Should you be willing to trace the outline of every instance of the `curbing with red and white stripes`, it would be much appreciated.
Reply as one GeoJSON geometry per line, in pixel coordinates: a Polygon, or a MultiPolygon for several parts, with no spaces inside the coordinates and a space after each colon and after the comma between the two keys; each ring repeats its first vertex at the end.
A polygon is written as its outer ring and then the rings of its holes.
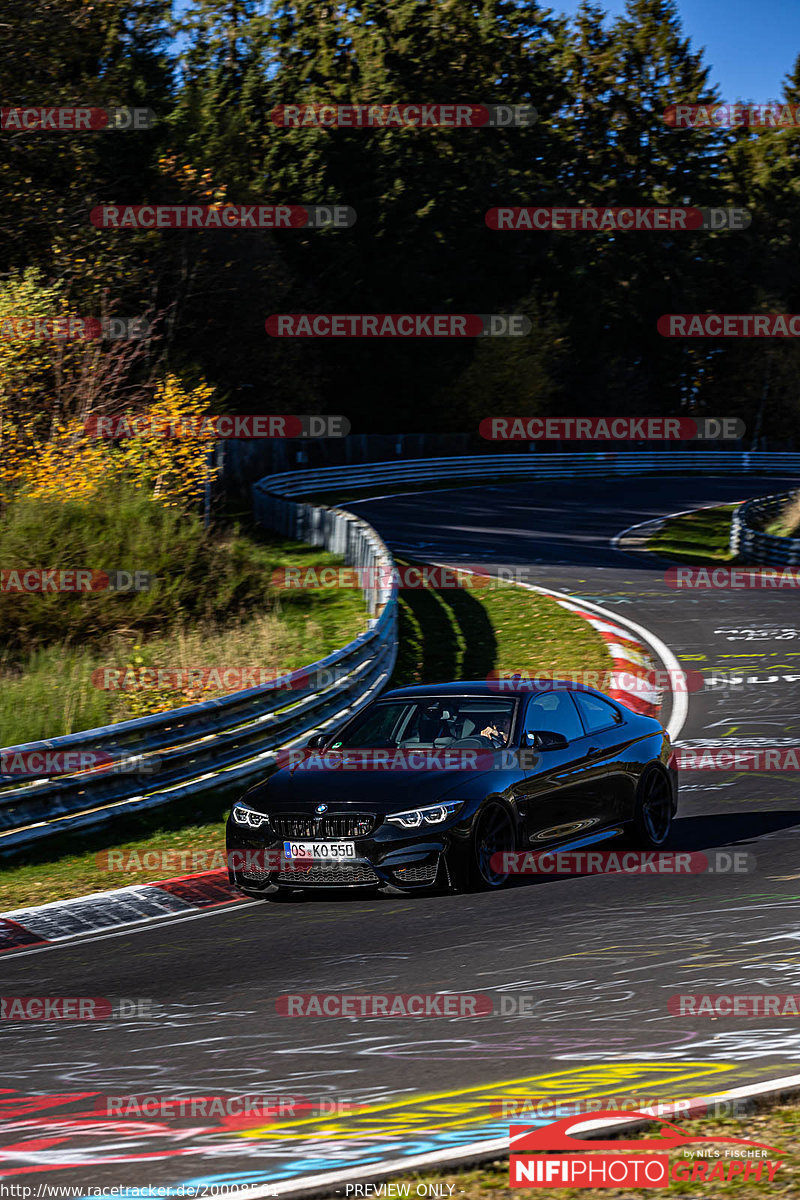
{"type": "Polygon", "coordinates": [[[182,916],[216,907],[244,902],[245,898],[229,884],[226,870],[214,870],[153,883],[133,886],[6,912],[0,915],[0,953],[44,946],[119,927],[134,926],[161,918],[182,916]]]}
{"type": "Polygon", "coordinates": [[[614,669],[609,687],[604,689],[608,695],[619,700],[634,711],[643,715],[658,717],[662,705],[663,693],[657,686],[655,664],[646,646],[629,632],[609,619],[605,619],[581,607],[580,603],[559,599],[555,600],[561,607],[588,621],[603,639],[611,656],[614,669]]]}

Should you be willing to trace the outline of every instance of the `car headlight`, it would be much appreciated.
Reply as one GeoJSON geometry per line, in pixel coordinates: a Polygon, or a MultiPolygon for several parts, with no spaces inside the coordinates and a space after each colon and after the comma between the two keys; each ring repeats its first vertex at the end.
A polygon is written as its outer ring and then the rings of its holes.
{"type": "Polygon", "coordinates": [[[406,829],[417,828],[423,825],[433,825],[440,824],[460,810],[463,805],[462,801],[448,801],[443,803],[418,809],[405,811],[388,815],[385,819],[406,829]]]}
{"type": "Polygon", "coordinates": [[[232,807],[232,816],[233,820],[236,824],[256,829],[263,827],[269,823],[269,819],[267,815],[240,801],[232,807]]]}

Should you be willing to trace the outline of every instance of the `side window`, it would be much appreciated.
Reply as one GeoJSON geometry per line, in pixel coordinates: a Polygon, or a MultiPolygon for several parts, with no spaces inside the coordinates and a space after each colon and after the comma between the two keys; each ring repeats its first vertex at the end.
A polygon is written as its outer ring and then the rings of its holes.
{"type": "Polygon", "coordinates": [[[525,731],[544,730],[562,734],[569,742],[584,737],[584,732],[571,695],[565,691],[549,691],[533,697],[528,704],[525,720],[525,731]]]}
{"type": "Polygon", "coordinates": [[[624,721],[622,716],[612,704],[602,698],[587,693],[577,692],[574,697],[581,714],[587,733],[591,734],[620,724],[624,721]]]}
{"type": "Polygon", "coordinates": [[[391,746],[395,744],[396,731],[400,718],[406,718],[412,707],[407,704],[402,706],[395,703],[379,703],[355,720],[347,730],[346,735],[333,738],[332,746],[342,745],[353,746],[391,746]]]}

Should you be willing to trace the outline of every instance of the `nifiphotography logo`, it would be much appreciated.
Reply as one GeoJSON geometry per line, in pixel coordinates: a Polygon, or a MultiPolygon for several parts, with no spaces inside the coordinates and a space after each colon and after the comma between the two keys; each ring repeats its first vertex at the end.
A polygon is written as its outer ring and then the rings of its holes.
{"type": "MultiPolygon", "coordinates": [[[[632,1140],[584,1140],[570,1135],[572,1128],[588,1129],[585,1117],[571,1116],[540,1128],[512,1125],[510,1129],[509,1183],[511,1187],[668,1187],[673,1183],[716,1183],[736,1180],[772,1183],[781,1164],[783,1151],[766,1144],[745,1139],[707,1134],[692,1137],[676,1126],[659,1120],[660,1127],[654,1136],[632,1140]],[[670,1161],[668,1150],[681,1150],[681,1157],[670,1161]],[[703,1144],[704,1149],[695,1151],[686,1147],[703,1144]],[[708,1147],[712,1144],[726,1146],[723,1150],[708,1147]]],[[[653,1116],[639,1112],[621,1113],[615,1110],[605,1110],[593,1114],[591,1123],[640,1119],[653,1123],[653,1116]]]]}

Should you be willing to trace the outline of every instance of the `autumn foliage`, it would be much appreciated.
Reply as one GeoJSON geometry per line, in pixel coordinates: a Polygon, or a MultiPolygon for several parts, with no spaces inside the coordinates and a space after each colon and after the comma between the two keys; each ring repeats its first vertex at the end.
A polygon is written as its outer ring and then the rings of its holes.
{"type": "Polygon", "coordinates": [[[45,284],[31,271],[12,277],[0,286],[0,498],[7,503],[15,499],[85,501],[128,485],[167,506],[192,506],[201,494],[209,471],[208,451],[215,439],[199,419],[208,415],[214,388],[201,384],[187,388],[174,373],[153,381],[139,370],[140,347],[130,344],[16,336],[20,321],[49,321],[78,316],[69,304],[63,285],[45,284]],[[84,423],[91,416],[109,412],[132,418],[147,414],[154,430],[177,423],[198,430],[192,437],[136,436],[113,442],[87,434],[84,423]]]}

